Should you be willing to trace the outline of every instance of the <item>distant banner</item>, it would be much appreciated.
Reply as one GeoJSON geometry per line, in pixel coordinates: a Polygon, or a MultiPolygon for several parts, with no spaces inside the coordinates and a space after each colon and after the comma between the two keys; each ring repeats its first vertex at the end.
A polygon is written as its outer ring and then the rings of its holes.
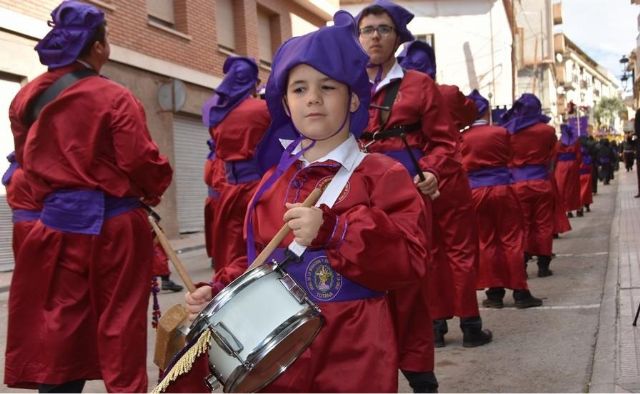
{"type": "Polygon", "coordinates": [[[582,136],[588,136],[588,121],[589,117],[587,116],[581,116],[579,126],[577,121],[577,117],[573,117],[569,119],[568,123],[573,129],[578,130],[579,130],[579,135],[582,136]]]}

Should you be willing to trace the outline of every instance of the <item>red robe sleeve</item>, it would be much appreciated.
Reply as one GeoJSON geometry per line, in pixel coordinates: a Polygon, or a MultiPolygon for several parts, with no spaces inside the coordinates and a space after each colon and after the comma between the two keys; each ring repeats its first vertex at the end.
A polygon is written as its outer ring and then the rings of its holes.
{"type": "Polygon", "coordinates": [[[371,185],[369,206],[362,204],[354,206],[337,216],[333,238],[329,243],[337,246],[327,249],[327,254],[333,268],[342,275],[368,288],[381,291],[399,288],[416,281],[425,274],[425,264],[427,253],[426,222],[423,202],[401,163],[386,166],[387,170],[371,185]]]}
{"type": "Polygon", "coordinates": [[[426,138],[426,142],[422,147],[424,155],[420,160],[420,165],[423,170],[432,172],[439,180],[451,173],[455,172],[459,166],[459,164],[450,160],[457,155],[459,137],[457,132],[454,128],[451,116],[438,89],[437,85],[429,78],[422,78],[422,87],[421,89],[423,96],[421,101],[424,109],[421,120],[422,131],[426,138]]]}
{"type": "Polygon", "coordinates": [[[119,168],[127,174],[135,187],[139,188],[143,196],[147,199],[155,199],[161,196],[170,184],[172,176],[172,170],[167,159],[161,156],[156,145],[152,140],[146,125],[145,113],[142,105],[130,92],[124,91],[114,100],[110,128],[113,132],[113,139],[116,161],[119,168]]]}

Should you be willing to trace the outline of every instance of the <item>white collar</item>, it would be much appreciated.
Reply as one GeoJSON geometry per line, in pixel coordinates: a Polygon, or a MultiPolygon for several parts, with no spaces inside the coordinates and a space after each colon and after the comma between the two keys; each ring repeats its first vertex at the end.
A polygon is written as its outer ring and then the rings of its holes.
{"type": "Polygon", "coordinates": [[[487,120],[483,119],[478,119],[471,125],[474,126],[487,125],[490,123],[487,120]]]}
{"type": "Polygon", "coordinates": [[[404,71],[397,61],[395,61],[394,64],[387,74],[384,79],[383,78],[377,86],[375,93],[376,93],[385,86],[389,84],[393,80],[398,79],[402,79],[404,76],[404,71]]]}
{"type": "Polygon", "coordinates": [[[93,69],[93,67],[88,63],[82,60],[78,59],[76,59],[76,63],[77,62],[81,64],[87,68],[89,69],[93,69]]]}
{"type": "MultiPolygon", "coordinates": [[[[330,160],[337,162],[350,171],[352,171],[358,157],[360,150],[359,146],[353,134],[349,134],[349,137],[342,143],[324,156],[312,162],[308,162],[302,155],[299,160],[303,162],[304,168],[311,164],[323,162],[330,160]]],[[[280,142],[285,149],[295,141],[286,139],[280,139],[280,142]]],[[[298,153],[301,149],[300,143],[292,152],[294,154],[298,153]]]]}

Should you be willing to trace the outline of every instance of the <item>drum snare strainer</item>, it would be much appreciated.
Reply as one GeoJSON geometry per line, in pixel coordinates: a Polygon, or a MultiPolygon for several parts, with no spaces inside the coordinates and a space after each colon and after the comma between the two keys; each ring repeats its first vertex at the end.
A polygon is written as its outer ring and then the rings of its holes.
{"type": "Polygon", "coordinates": [[[324,320],[320,313],[319,307],[312,302],[302,288],[277,264],[264,264],[243,274],[216,295],[195,319],[190,328],[187,342],[197,338],[206,330],[210,330],[212,339],[208,353],[211,375],[205,380],[212,390],[222,384],[225,392],[254,392],[263,388],[284,372],[311,343],[319,332],[324,320]]]}

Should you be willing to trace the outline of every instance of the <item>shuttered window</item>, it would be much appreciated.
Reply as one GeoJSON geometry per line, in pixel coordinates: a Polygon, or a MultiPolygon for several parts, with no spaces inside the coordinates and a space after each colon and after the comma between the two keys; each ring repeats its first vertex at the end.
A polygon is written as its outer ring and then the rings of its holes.
{"type": "Polygon", "coordinates": [[[174,178],[176,183],[179,232],[183,233],[204,231],[204,203],[207,196],[207,187],[203,179],[204,164],[209,150],[206,142],[209,137],[208,130],[199,119],[182,116],[174,116],[174,140],[175,168],[174,178]]]}
{"type": "Polygon", "coordinates": [[[218,46],[233,52],[235,52],[236,46],[235,35],[234,16],[232,0],[216,0],[216,27],[218,46]]]}

